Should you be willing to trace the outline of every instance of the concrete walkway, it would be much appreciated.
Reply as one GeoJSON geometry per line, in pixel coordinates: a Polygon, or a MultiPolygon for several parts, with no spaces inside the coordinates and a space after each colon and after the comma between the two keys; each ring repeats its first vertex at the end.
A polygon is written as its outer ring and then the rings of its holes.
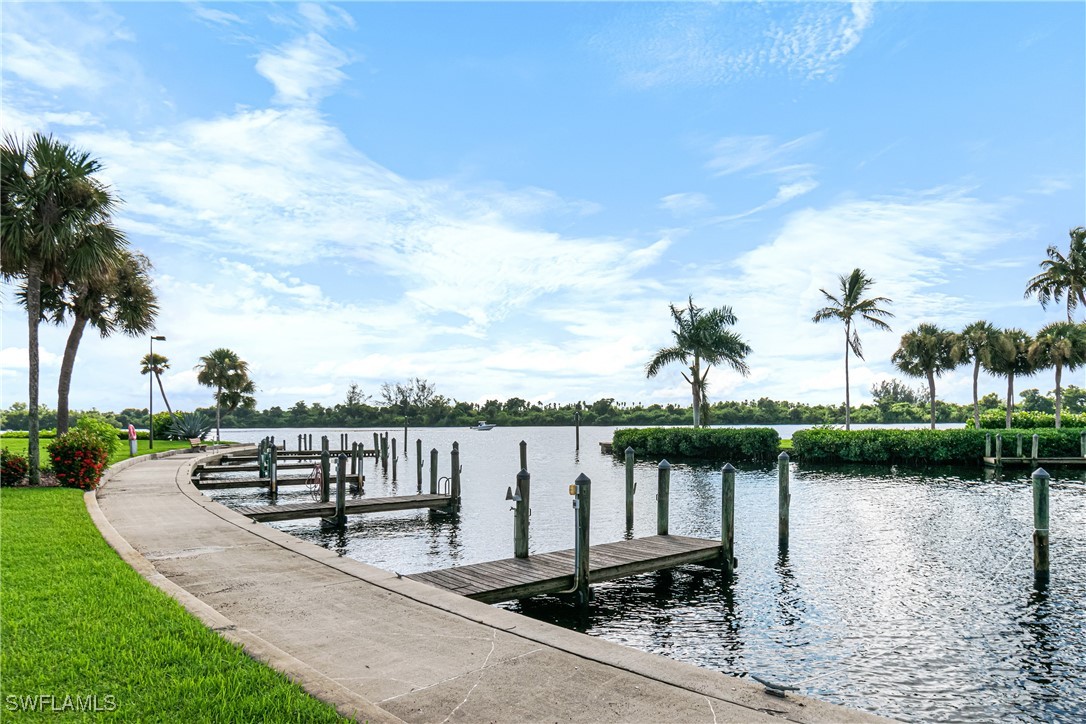
{"type": "Polygon", "coordinates": [[[834,722],[878,721],[872,715],[797,696],[782,699],[764,694],[760,686],[714,672],[631,649],[478,603],[355,561],[252,521],[201,495],[188,481],[195,454],[159,457],[113,471],[105,487],[87,495],[88,509],[105,538],[131,565],[229,640],[242,644],[250,655],[280,670],[345,715],[362,721],[455,722],[757,722],[761,721],[834,722]]]}

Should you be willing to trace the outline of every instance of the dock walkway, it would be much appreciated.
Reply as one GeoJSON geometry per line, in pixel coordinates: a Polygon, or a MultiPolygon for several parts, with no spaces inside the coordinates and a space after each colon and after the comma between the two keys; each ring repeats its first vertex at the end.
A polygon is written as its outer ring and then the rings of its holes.
{"type": "MultiPolygon", "coordinates": [[[[491,603],[568,590],[574,583],[574,550],[567,550],[533,555],[528,558],[513,558],[412,574],[406,577],[483,602],[491,603]]],[[[718,563],[722,550],[721,541],[670,535],[659,535],[596,545],[589,548],[590,579],[594,583],[694,563],[718,563]]]]}
{"type": "MultiPolygon", "coordinates": [[[[448,495],[420,494],[401,496],[365,498],[354,499],[345,501],[345,514],[350,515],[424,508],[440,509],[449,507],[454,500],[448,495]]],[[[235,507],[236,511],[255,521],[262,522],[314,518],[322,518],[334,516],[336,509],[335,503],[303,502],[272,505],[235,507]]]]}
{"type": "Polygon", "coordinates": [[[1086,457],[1047,458],[1043,457],[1034,458],[1030,457],[1011,457],[1005,456],[1000,458],[992,457],[983,457],[985,467],[1025,467],[1029,468],[1044,467],[1086,467],[1086,457]]]}

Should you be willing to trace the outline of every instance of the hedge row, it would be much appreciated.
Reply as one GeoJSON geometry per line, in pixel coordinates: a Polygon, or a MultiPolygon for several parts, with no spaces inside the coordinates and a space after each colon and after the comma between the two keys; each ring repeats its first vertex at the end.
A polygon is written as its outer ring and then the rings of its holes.
{"type": "Polygon", "coordinates": [[[686,458],[726,462],[749,461],[767,461],[776,459],[780,440],[778,433],[769,428],[712,429],[708,428],[638,428],[616,430],[612,436],[613,455],[622,456],[627,447],[632,447],[638,455],[653,458],[686,458]]]}
{"type": "MultiPolygon", "coordinates": [[[[1055,428],[1055,414],[1035,411],[1013,411],[1012,416],[1012,428],[1020,429],[1055,428]]],[[[980,428],[985,429],[1005,429],[1006,421],[1006,411],[990,410],[980,414],[980,428]]],[[[1086,428],[1086,413],[1077,413],[1063,412],[1061,416],[1061,428],[1086,428]]],[[[973,421],[971,416],[966,423],[967,427],[973,427],[973,421]]]]}
{"type": "MultiPolygon", "coordinates": [[[[0,435],[0,437],[16,439],[27,439],[30,434],[26,431],[9,431],[0,435]]],[[[47,429],[39,431],[39,439],[53,439],[57,437],[55,429],[47,429]]],[[[118,439],[127,441],[129,437],[127,429],[117,429],[117,435],[118,439]]],[[[137,431],[137,439],[141,440],[145,440],[149,439],[149,432],[145,430],[137,431]]],[[[166,435],[156,432],[156,439],[166,439],[166,435]]]]}
{"type": "MultiPolygon", "coordinates": [[[[793,457],[803,462],[829,463],[948,464],[980,465],[985,451],[985,434],[992,434],[994,455],[995,433],[975,429],[925,430],[906,430],[890,429],[845,431],[839,429],[813,428],[792,433],[793,457]]],[[[1033,434],[1039,435],[1039,456],[1044,457],[1076,457],[1080,455],[1080,430],[1062,429],[1015,429],[998,431],[1002,436],[1004,457],[1014,456],[1016,452],[1016,434],[1023,434],[1023,454],[1030,455],[1033,434]]]]}

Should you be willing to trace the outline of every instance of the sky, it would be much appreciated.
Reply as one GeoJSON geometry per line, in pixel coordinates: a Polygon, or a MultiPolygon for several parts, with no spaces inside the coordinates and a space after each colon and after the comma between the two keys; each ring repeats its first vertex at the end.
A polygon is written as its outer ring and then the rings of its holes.
{"type": "MultiPolygon", "coordinates": [[[[51,133],[102,160],[102,177],[125,202],[115,217],[132,245],[151,257],[160,305],[155,350],[171,360],[163,384],[175,410],[212,404],[193,369],[202,354],[227,346],[249,363],[259,407],[342,403],[350,383],[376,397],[382,384],[424,377],[446,397],[473,402],[514,397],[546,403],[610,398],[631,403],[690,403],[678,364],[646,379],[645,363],[672,339],[669,305],[730,306],[751,352],[749,377],[721,368],[709,373],[711,400],[769,398],[839,405],[844,399],[844,326],[810,321],[840,276],[859,266],[875,281],[872,293],[892,298],[892,333],[860,327],[866,360],[851,361],[852,401],[869,401],[871,384],[904,376],[889,362],[902,334],[924,321],[957,330],[979,319],[1032,332],[1067,313],[1022,297],[1050,243],[1067,250],[1069,229],[1086,223],[1086,3],[864,3],[5,3],[2,7],[2,123],[5,134],[51,133]]],[[[71,394],[72,409],[147,407],[149,379],[138,372],[149,338],[100,337],[88,331],[79,350],[71,394]]],[[[27,399],[27,324],[10,285],[4,285],[0,358],[2,407],[27,399]]],[[[53,407],[67,328],[42,326],[42,402],[53,407]]],[[[960,402],[971,399],[971,368],[961,368],[938,380],[939,398],[960,402]]],[[[1053,389],[1050,371],[1015,386],[1053,389]]],[[[980,392],[1005,392],[1005,382],[982,375],[980,392]]],[[[1086,384],[1080,370],[1064,382],[1086,384]]]]}

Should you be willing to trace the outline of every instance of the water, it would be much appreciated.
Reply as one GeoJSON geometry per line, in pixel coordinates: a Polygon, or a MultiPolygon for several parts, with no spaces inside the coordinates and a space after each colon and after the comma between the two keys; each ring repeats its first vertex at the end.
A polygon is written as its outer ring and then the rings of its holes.
{"type": "MultiPolygon", "coordinates": [[[[736,495],[736,553],[740,564],[734,583],[724,584],[718,572],[692,566],[593,586],[594,601],[586,613],[549,596],[502,605],[506,608],[636,648],[739,676],[754,674],[801,686],[803,694],[911,721],[1081,721],[1086,719],[1086,615],[1086,486],[1080,473],[1056,474],[1051,485],[1052,579],[1048,588],[1036,589],[1032,578],[1032,503],[1029,482],[1023,471],[988,480],[977,470],[792,466],[791,549],[782,556],[777,549],[776,468],[739,465],[736,495]]],[[[368,563],[403,574],[512,556],[512,513],[504,495],[519,466],[519,440],[527,440],[532,483],[531,551],[538,552],[572,547],[574,517],[567,485],[582,471],[592,479],[592,543],[624,539],[624,474],[621,462],[599,453],[598,441],[610,440],[612,428],[581,428],[581,454],[575,454],[573,428],[498,428],[488,432],[446,428],[409,431],[409,458],[400,460],[397,483],[366,462],[368,496],[415,493],[414,439],[423,437],[425,463],[433,446],[440,451],[440,475],[448,475],[450,443],[459,440],[463,470],[463,508],[458,518],[426,510],[351,517],[345,531],[322,529],[316,521],[282,522],[275,527],[368,563]]],[[[720,537],[720,469],[677,464],[671,478],[671,533],[712,538],[720,537]]],[[[655,534],[656,464],[638,463],[634,536],[655,534]]],[[[298,431],[229,430],[226,438],[251,442],[273,433],[294,447],[298,431]]],[[[267,502],[257,490],[215,492],[214,497],[227,504],[267,502]]],[[[285,488],[279,501],[306,500],[305,489],[285,488]]],[[[350,434],[372,446],[369,430],[350,434]]]]}

